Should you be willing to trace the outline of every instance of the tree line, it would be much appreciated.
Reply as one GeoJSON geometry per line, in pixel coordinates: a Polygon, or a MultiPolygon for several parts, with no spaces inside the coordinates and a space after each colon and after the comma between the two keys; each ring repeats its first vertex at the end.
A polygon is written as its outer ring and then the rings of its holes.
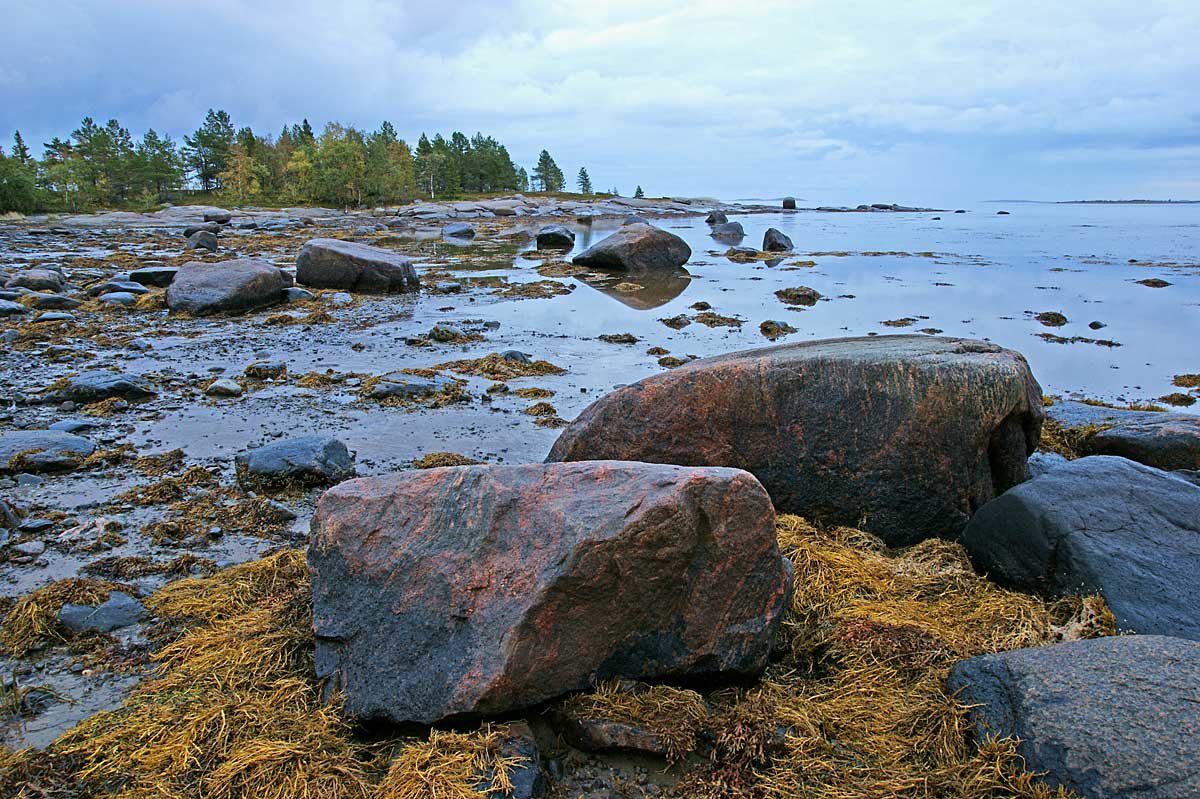
{"type": "MultiPolygon", "coordinates": [[[[386,120],[372,133],[330,122],[318,136],[307,120],[285,127],[275,136],[257,134],[249,127],[236,128],[226,111],[209,110],[202,125],[180,142],[150,129],[138,140],[114,118],[101,126],[89,116],[65,140],[57,137],[44,144],[42,158],[35,158],[18,130],[9,153],[0,146],[0,212],[86,211],[98,208],[147,207],[178,199],[184,192],[206,192],[233,203],[325,204],[342,207],[400,203],[419,198],[448,199],[471,193],[515,191],[564,191],[564,175],[547,151],[543,150],[531,175],[514,163],[505,147],[490,136],[453,132],[449,137],[421,135],[412,149],[386,120]]],[[[586,168],[581,168],[575,183],[582,194],[594,193],[586,168]]]]}

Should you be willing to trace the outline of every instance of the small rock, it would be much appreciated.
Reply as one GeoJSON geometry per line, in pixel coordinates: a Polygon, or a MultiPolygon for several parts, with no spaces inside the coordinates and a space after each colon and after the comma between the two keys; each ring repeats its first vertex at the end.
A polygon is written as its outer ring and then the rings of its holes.
{"type": "Polygon", "coordinates": [[[465,223],[453,223],[442,227],[442,234],[444,237],[465,239],[473,239],[476,235],[476,230],[472,225],[465,223]]]}
{"type": "Polygon", "coordinates": [[[235,459],[238,481],[251,488],[273,489],[296,483],[304,485],[332,485],[355,475],[354,460],[344,443],[330,437],[315,435],[276,441],[237,455],[235,459]]]}
{"type": "Polygon", "coordinates": [[[285,301],[290,303],[294,302],[309,301],[313,300],[316,296],[314,293],[303,288],[293,286],[284,289],[284,297],[285,301]]]}
{"type": "Polygon", "coordinates": [[[244,368],[244,375],[249,378],[259,380],[277,379],[286,376],[288,371],[286,363],[282,361],[257,361],[244,368]]]}
{"type": "Polygon", "coordinates": [[[37,540],[32,540],[13,545],[11,549],[20,554],[33,557],[37,557],[44,553],[46,549],[46,545],[43,541],[37,540]]]}
{"type": "Polygon", "coordinates": [[[244,389],[241,385],[231,378],[221,378],[212,382],[205,390],[205,394],[209,396],[220,397],[237,397],[242,395],[244,389]]]}
{"type": "Polygon", "coordinates": [[[536,239],[538,249],[569,249],[574,246],[575,236],[574,232],[562,225],[548,225],[539,230],[536,239]]]}
{"type": "Polygon", "coordinates": [[[218,240],[215,234],[205,230],[201,230],[192,234],[187,238],[186,249],[204,249],[213,252],[218,251],[218,240]]]}
{"type": "Polygon", "coordinates": [[[134,624],[147,615],[147,611],[140,601],[126,593],[119,591],[113,591],[105,602],[95,607],[77,604],[65,604],[59,612],[58,620],[66,627],[74,632],[109,632],[134,624]]]}
{"type": "Polygon", "coordinates": [[[764,235],[762,251],[771,252],[787,252],[793,250],[793,244],[791,239],[776,228],[769,228],[764,235]]]}

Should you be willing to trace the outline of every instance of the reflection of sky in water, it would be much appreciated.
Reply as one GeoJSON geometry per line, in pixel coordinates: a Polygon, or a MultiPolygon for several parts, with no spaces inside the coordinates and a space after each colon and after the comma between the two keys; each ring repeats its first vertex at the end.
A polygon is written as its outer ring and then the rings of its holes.
{"type": "MultiPolygon", "coordinates": [[[[703,356],[766,344],[757,327],[765,319],[783,320],[799,330],[786,341],[847,335],[884,334],[938,327],[947,334],[985,338],[1025,353],[1047,392],[1079,392],[1096,397],[1140,399],[1168,393],[1172,375],[1200,370],[1200,206],[1127,206],[1014,204],[978,206],[967,214],[863,214],[801,213],[736,216],[746,230],[745,245],[758,246],[767,227],[776,226],[793,239],[798,253],[777,266],[732,263],[720,255],[729,245],[711,238],[701,218],[655,222],[686,239],[693,250],[689,284],[628,276],[630,282],[647,285],[642,297],[621,297],[610,286],[602,292],[576,279],[573,293],[551,300],[502,303],[488,313],[523,328],[590,336],[621,331],[672,342],[671,351],[703,356]],[[657,319],[687,312],[697,300],[709,302],[715,311],[746,320],[740,331],[693,324],[681,331],[667,331],[657,319]],[[813,308],[791,311],[773,296],[777,288],[808,285],[827,297],[813,308]],[[1086,343],[1056,344],[1034,337],[1037,332],[1115,340],[1124,346],[1111,348],[1086,343]],[[1026,314],[1059,310],[1071,321],[1062,328],[1046,328],[1026,314]],[[804,252],[912,252],[910,256],[804,256],[804,252]],[[1160,290],[1133,282],[1155,276],[1174,284],[1160,290]],[[1129,260],[1191,264],[1192,268],[1130,265],[1129,260]],[[918,318],[910,328],[889,328],[881,322],[906,317],[918,318]],[[789,261],[816,260],[816,267],[790,267],[789,261]],[[1108,325],[1098,332],[1088,328],[1094,319],[1108,325]],[[1001,207],[1013,212],[1010,216],[995,215],[1001,207]]],[[[576,225],[576,253],[608,234],[612,224],[576,225]]],[[[520,274],[509,279],[537,280],[536,261],[516,258],[520,274]]]]}

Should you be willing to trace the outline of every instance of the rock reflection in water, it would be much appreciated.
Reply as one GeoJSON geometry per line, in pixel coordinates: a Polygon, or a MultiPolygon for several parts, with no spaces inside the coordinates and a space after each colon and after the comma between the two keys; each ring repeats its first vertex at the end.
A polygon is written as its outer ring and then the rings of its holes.
{"type": "Polygon", "coordinates": [[[680,268],[675,270],[652,272],[591,272],[585,275],[576,276],[576,280],[609,296],[629,307],[638,310],[649,310],[664,305],[682,294],[690,284],[692,276],[686,269],[680,268]]]}

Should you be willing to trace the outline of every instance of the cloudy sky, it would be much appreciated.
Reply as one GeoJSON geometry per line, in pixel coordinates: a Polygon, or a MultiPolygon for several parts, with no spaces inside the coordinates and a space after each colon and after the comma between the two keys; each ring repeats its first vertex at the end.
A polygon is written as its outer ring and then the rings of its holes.
{"type": "Polygon", "coordinates": [[[878,201],[932,204],[1000,198],[1063,199],[1102,197],[1200,198],[1200,0],[903,0],[653,0],[337,0],[208,0],[201,4],[171,0],[5,0],[0,61],[0,137],[6,146],[18,127],[31,143],[69,133],[83,116],[116,117],[138,135],[149,126],[179,136],[195,128],[209,107],[226,108],[238,124],[272,132],[303,117],[373,128],[387,118],[411,141],[423,130],[492,133],[527,167],[546,146],[569,176],[586,164],[597,186],[630,192],[638,182],[651,194],[771,197],[791,194],[819,203],[878,201]]]}

